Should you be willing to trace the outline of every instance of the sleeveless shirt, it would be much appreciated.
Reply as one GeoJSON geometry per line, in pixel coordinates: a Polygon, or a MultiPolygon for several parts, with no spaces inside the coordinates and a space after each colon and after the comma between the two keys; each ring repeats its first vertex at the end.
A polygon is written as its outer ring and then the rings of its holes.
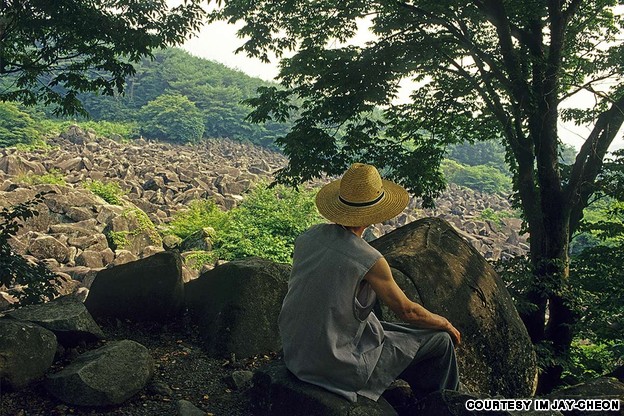
{"type": "Polygon", "coordinates": [[[418,349],[420,342],[406,327],[380,322],[372,311],[376,298],[375,292],[363,277],[382,255],[364,240],[341,226],[334,224],[320,224],[312,227],[296,239],[292,271],[279,318],[279,326],[286,366],[299,379],[322,387],[355,402],[358,394],[376,401],[393,380],[410,364],[418,349]]]}

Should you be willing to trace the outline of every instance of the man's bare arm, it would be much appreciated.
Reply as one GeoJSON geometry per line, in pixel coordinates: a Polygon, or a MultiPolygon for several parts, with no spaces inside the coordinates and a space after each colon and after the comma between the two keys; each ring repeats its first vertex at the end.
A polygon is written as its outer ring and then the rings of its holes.
{"type": "Polygon", "coordinates": [[[363,278],[369,282],[379,298],[401,319],[418,327],[444,330],[450,334],[455,344],[459,344],[461,340],[461,333],[445,318],[429,311],[421,305],[410,300],[399,287],[392,276],[390,268],[385,258],[381,257],[363,278]]]}

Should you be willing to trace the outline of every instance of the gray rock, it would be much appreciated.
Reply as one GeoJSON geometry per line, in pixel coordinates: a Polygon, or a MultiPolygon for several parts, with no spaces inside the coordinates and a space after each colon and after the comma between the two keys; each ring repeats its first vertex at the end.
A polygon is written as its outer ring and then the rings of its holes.
{"type": "Polygon", "coordinates": [[[76,345],[81,341],[91,342],[104,338],[104,334],[101,329],[95,322],[81,301],[72,296],[63,296],[47,303],[23,307],[6,314],[12,318],[37,324],[51,331],[56,335],[58,342],[64,346],[71,347],[76,345]]]}
{"type": "Polygon", "coordinates": [[[430,310],[448,318],[462,334],[462,345],[457,352],[462,381],[472,392],[509,397],[529,397],[535,392],[537,371],[535,354],[529,337],[504,284],[487,261],[446,222],[436,218],[427,218],[410,223],[370,243],[385,256],[391,266],[407,277],[407,281],[399,279],[405,290],[416,290],[423,305],[430,310]]]}
{"type": "Polygon", "coordinates": [[[227,382],[232,388],[240,390],[251,386],[253,376],[253,372],[246,370],[237,370],[232,372],[232,374],[227,378],[227,382]]]}
{"type": "Polygon", "coordinates": [[[31,242],[28,249],[29,253],[40,259],[52,258],[60,262],[64,262],[68,256],[68,247],[52,236],[41,236],[31,242]]]}
{"type": "Polygon", "coordinates": [[[189,401],[181,399],[177,401],[177,414],[180,416],[206,416],[206,412],[205,412],[198,408],[189,401]]]}
{"type": "Polygon", "coordinates": [[[57,341],[55,335],[50,331],[40,326],[28,322],[24,322],[11,319],[0,319],[0,365],[0,385],[14,389],[18,389],[43,376],[52,364],[57,347],[57,341]]]}
{"type": "Polygon", "coordinates": [[[96,319],[100,317],[112,317],[137,321],[158,321],[175,316],[181,311],[183,300],[182,262],[179,254],[172,252],[161,252],[150,257],[99,271],[90,287],[89,295],[85,301],[85,305],[89,311],[96,319]]]}
{"type": "Polygon", "coordinates": [[[282,361],[277,361],[262,368],[255,373],[253,378],[252,401],[255,407],[253,414],[258,415],[320,416],[393,416],[398,414],[382,396],[377,402],[359,396],[357,402],[353,403],[320,387],[301,381],[288,371],[282,361]]]}
{"type": "Polygon", "coordinates": [[[85,250],[76,257],[75,262],[76,266],[82,266],[94,269],[100,268],[104,267],[103,257],[101,253],[97,251],[89,250],[85,250]]]}
{"type": "Polygon", "coordinates": [[[122,403],[134,395],[144,387],[152,376],[154,369],[154,364],[148,350],[140,344],[130,340],[113,341],[100,348],[82,354],[60,372],[48,376],[45,385],[47,390],[61,401],[69,404],[85,406],[103,406],[114,405],[122,403]]]}
{"type": "Polygon", "coordinates": [[[277,350],[281,347],[277,323],[282,301],[287,289],[287,283],[290,272],[290,266],[255,257],[233,261],[208,271],[185,285],[185,301],[193,319],[198,325],[209,352],[228,357],[233,353],[242,358],[277,350]]]}

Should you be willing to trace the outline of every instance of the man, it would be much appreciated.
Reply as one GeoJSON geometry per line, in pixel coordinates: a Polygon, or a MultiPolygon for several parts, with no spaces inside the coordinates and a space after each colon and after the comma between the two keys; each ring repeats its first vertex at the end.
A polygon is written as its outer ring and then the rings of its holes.
{"type": "Polygon", "coordinates": [[[385,221],[399,214],[407,205],[409,196],[401,186],[381,178],[376,168],[370,165],[355,163],[339,179],[326,185],[317,193],[316,204],[320,213],[334,224],[315,225],[296,239],[292,271],[279,319],[285,362],[290,371],[302,380],[322,387],[355,402],[358,394],[376,401],[396,377],[407,380],[417,398],[440,389],[457,389],[459,381],[454,346],[460,343],[461,334],[446,318],[435,314],[408,299],[393,279],[388,263],[380,253],[360,237],[369,225],[385,221]],[[408,325],[380,322],[372,311],[377,296],[408,325]]]}

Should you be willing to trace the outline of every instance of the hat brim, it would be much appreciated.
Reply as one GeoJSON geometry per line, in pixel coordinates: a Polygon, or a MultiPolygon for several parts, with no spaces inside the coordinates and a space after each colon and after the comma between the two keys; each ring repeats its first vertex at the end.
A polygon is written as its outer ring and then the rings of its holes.
{"type": "Polygon", "coordinates": [[[384,196],[380,201],[373,205],[364,207],[355,207],[347,205],[341,202],[339,198],[340,192],[340,178],[326,185],[320,189],[316,196],[315,202],[318,210],[321,215],[329,220],[341,225],[350,226],[365,226],[382,222],[394,217],[403,211],[409,202],[409,196],[406,190],[393,182],[386,180],[382,180],[384,191],[384,196]]]}

